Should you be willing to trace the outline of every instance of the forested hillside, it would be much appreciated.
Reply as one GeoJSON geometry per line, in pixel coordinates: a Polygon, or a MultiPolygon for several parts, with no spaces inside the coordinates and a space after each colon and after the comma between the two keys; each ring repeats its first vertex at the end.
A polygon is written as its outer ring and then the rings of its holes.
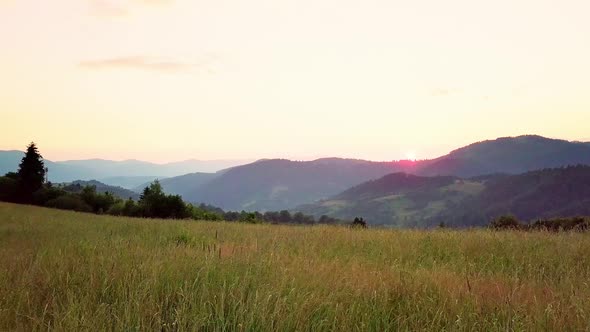
{"type": "Polygon", "coordinates": [[[442,224],[449,226],[483,226],[488,224],[491,219],[502,215],[511,214],[522,220],[563,216],[590,215],[590,166],[571,166],[562,168],[540,170],[517,175],[494,175],[463,179],[455,177],[422,177],[401,173],[391,174],[377,180],[371,181],[352,188],[329,199],[298,207],[297,210],[312,215],[326,215],[343,219],[348,219],[363,215],[368,223],[401,227],[430,227],[442,224]]]}

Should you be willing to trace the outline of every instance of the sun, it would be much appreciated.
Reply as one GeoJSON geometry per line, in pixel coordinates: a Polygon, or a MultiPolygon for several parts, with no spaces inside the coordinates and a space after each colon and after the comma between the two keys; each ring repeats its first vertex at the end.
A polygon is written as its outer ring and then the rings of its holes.
{"type": "Polygon", "coordinates": [[[416,161],[417,157],[416,158],[416,153],[413,151],[410,151],[406,152],[405,156],[406,160],[412,161],[416,161]]]}

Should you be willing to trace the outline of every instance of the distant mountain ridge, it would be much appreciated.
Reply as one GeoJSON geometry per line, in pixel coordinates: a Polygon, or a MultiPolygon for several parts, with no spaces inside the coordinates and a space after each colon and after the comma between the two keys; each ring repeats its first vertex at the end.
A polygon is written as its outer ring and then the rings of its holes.
{"type": "MultiPolygon", "coordinates": [[[[61,161],[57,162],[45,159],[45,164],[49,171],[49,180],[53,182],[69,182],[77,180],[91,180],[95,179],[115,185],[125,185],[128,189],[150,180],[146,179],[140,182],[135,181],[139,177],[147,177],[152,179],[172,177],[195,172],[214,172],[242,164],[247,161],[233,160],[215,160],[209,161],[189,160],[171,163],[159,164],[135,160],[116,161],[100,159],[78,160],[61,161]],[[127,186],[128,182],[132,185],[127,186]]],[[[12,150],[13,151],[0,151],[0,174],[16,171],[24,153],[12,150]]]]}
{"type": "Polygon", "coordinates": [[[138,191],[134,189],[144,184],[152,182],[157,179],[164,179],[167,177],[151,176],[112,176],[114,177],[101,178],[100,181],[108,185],[117,186],[136,191],[138,191]]]}
{"type": "MultiPolygon", "coordinates": [[[[294,161],[283,159],[265,159],[243,165],[234,165],[216,173],[209,172],[187,171],[186,166],[157,171],[164,165],[155,165],[131,160],[123,162],[110,162],[101,160],[87,161],[73,161],[57,163],[47,161],[50,181],[61,182],[83,179],[97,179],[108,184],[122,186],[139,191],[156,178],[161,180],[165,192],[182,195],[189,202],[210,204],[230,210],[260,211],[290,209],[319,200],[332,197],[354,186],[397,172],[403,172],[420,176],[448,176],[467,178],[493,174],[516,174],[546,168],[552,168],[579,164],[590,165],[590,142],[573,142],[534,135],[525,135],[514,137],[506,137],[474,143],[452,151],[448,154],[431,160],[378,162],[354,159],[324,158],[311,161],[294,161]],[[170,175],[172,171],[184,173],[170,175]]],[[[6,153],[14,158],[11,168],[0,171],[14,171],[22,155],[15,157],[13,151],[6,153]]],[[[6,163],[0,151],[0,167],[6,167],[6,163]]]]}
{"type": "Polygon", "coordinates": [[[325,197],[358,183],[390,173],[398,168],[395,163],[377,162],[349,159],[326,158],[312,161],[293,161],[282,159],[261,160],[251,164],[235,167],[228,170],[223,174],[183,195],[186,200],[211,204],[229,210],[278,210],[299,205],[303,202],[311,201],[325,197]]]}
{"type": "MultiPolygon", "coordinates": [[[[185,197],[194,190],[204,185],[221,174],[217,173],[202,173],[198,172],[196,173],[191,173],[175,177],[160,179],[158,179],[162,187],[163,191],[169,194],[177,194],[185,197]]],[[[150,180],[135,187],[133,190],[137,192],[142,192],[144,188],[154,181],[150,180]]]]}
{"type": "Polygon", "coordinates": [[[526,135],[515,137],[506,137],[474,143],[450,152],[448,155],[437,158],[427,163],[417,173],[421,175],[454,175],[467,177],[493,173],[501,173],[516,174],[538,169],[559,167],[569,165],[590,164],[590,144],[556,139],[551,139],[536,135],[526,135]]]}
{"type": "Polygon", "coordinates": [[[324,158],[312,161],[293,161],[282,159],[268,159],[245,165],[235,167],[207,183],[200,183],[194,186],[194,191],[183,191],[183,197],[190,201],[207,203],[233,210],[270,210],[291,209],[299,205],[330,197],[351,187],[372,179],[376,179],[391,173],[400,172],[424,176],[446,176],[469,177],[500,173],[515,174],[538,169],[580,164],[590,165],[590,144],[545,138],[534,134],[515,137],[507,137],[475,143],[455,150],[444,156],[432,160],[379,162],[352,159],[324,158]]]}

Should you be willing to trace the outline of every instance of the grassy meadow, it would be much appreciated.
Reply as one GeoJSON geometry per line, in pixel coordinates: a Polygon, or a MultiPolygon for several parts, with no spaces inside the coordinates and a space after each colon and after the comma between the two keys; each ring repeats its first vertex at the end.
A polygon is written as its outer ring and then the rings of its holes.
{"type": "Polygon", "coordinates": [[[343,227],[254,225],[233,223],[133,219],[103,216],[0,203],[0,330],[88,330],[240,331],[405,330],[590,330],[590,235],[577,233],[497,232],[485,230],[351,230],[343,227]]]}

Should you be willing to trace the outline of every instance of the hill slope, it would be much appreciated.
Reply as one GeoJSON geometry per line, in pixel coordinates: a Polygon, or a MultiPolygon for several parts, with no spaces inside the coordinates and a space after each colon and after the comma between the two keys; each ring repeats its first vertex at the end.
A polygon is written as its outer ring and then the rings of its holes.
{"type": "Polygon", "coordinates": [[[350,220],[358,216],[362,216],[372,224],[406,227],[429,225],[434,224],[439,215],[450,209],[455,208],[468,197],[476,195],[484,189],[484,185],[478,181],[465,180],[449,176],[425,177],[401,173],[396,173],[388,175],[377,180],[367,182],[347,190],[329,199],[298,207],[296,210],[316,216],[326,215],[346,220],[350,220]]]}
{"type": "Polygon", "coordinates": [[[63,184],[63,189],[67,191],[75,193],[79,193],[86,186],[96,186],[96,191],[100,193],[109,192],[114,195],[122,199],[126,199],[131,198],[135,200],[139,200],[139,194],[133,191],[120,187],[107,185],[101,182],[95,180],[87,181],[78,180],[71,183],[63,184]]]}
{"type": "Polygon", "coordinates": [[[435,226],[441,222],[457,226],[483,226],[492,218],[505,214],[512,214],[523,220],[548,217],[582,215],[590,215],[590,166],[572,166],[567,168],[548,169],[516,175],[501,175],[464,179],[449,176],[423,177],[400,173],[388,175],[380,179],[359,185],[329,199],[298,207],[298,211],[317,216],[324,214],[343,219],[350,219],[361,215],[371,223],[401,227],[406,226],[435,226]]]}
{"type": "MultiPolygon", "coordinates": [[[[220,175],[217,173],[191,173],[183,175],[169,178],[161,179],[159,181],[164,191],[169,194],[177,194],[182,196],[186,200],[187,194],[195,191],[220,175]]],[[[140,192],[154,180],[150,180],[132,189],[135,191],[140,192]]]]}
{"type": "Polygon", "coordinates": [[[486,188],[471,203],[475,215],[479,213],[488,219],[503,214],[513,214],[521,219],[528,220],[539,218],[563,216],[590,215],[590,166],[573,166],[564,168],[539,170],[517,175],[493,178],[486,182],[486,188]]]}
{"type": "Polygon", "coordinates": [[[276,160],[264,160],[230,169],[220,176],[184,195],[185,199],[190,201],[207,203],[231,210],[278,210],[285,209],[326,197],[330,196],[351,186],[393,172],[401,167],[395,163],[375,162],[356,160],[331,158],[305,162],[274,159],[276,160]]]}
{"type": "Polygon", "coordinates": [[[433,160],[424,164],[417,173],[421,175],[452,175],[464,177],[469,177],[494,173],[501,173],[516,174],[534,170],[581,164],[590,165],[590,147],[587,143],[564,141],[566,140],[551,139],[533,135],[507,137],[475,143],[453,151],[447,155],[433,160]]]}

